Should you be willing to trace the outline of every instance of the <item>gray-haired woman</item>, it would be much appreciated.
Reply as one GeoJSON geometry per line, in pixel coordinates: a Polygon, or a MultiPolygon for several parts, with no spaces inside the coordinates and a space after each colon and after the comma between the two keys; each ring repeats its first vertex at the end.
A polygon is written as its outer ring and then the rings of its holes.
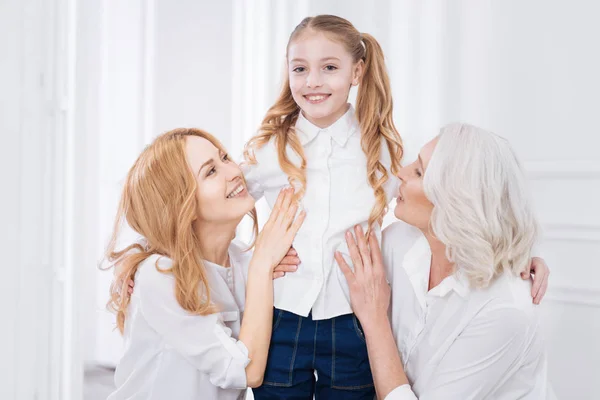
{"type": "Polygon", "coordinates": [[[365,238],[360,226],[355,229],[356,241],[350,232],[347,239],[354,265],[353,272],[339,253],[336,258],[348,282],[352,306],[363,327],[378,397],[389,399],[541,399],[546,397],[546,355],[535,306],[530,299],[531,283],[518,277],[523,271],[529,272],[531,249],[537,235],[537,225],[527,193],[524,175],[515,155],[505,139],[476,127],[463,124],[453,124],[442,128],[440,135],[423,147],[417,160],[400,171],[401,185],[395,210],[396,217],[403,221],[393,224],[384,231],[381,252],[374,237],[365,238]]]}

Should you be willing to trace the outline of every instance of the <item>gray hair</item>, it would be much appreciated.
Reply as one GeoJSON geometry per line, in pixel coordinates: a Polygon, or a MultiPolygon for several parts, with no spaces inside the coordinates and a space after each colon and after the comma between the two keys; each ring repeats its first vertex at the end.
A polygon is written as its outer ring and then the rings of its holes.
{"type": "Polygon", "coordinates": [[[527,188],[525,174],[515,154],[506,139],[477,127],[466,124],[450,124],[441,129],[438,142],[427,167],[424,179],[424,192],[434,206],[430,224],[434,235],[446,245],[448,258],[457,264],[457,273],[466,275],[472,287],[481,288],[487,287],[497,276],[506,271],[517,274],[528,269],[530,261],[530,252],[539,230],[527,188]]]}

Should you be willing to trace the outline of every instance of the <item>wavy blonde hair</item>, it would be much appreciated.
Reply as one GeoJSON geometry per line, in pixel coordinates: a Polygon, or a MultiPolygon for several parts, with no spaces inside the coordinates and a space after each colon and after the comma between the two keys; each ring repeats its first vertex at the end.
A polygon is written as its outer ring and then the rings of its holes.
{"type": "MultiPolygon", "coordinates": [[[[192,225],[197,218],[197,183],[194,175],[189,166],[186,155],[186,139],[191,136],[203,137],[223,152],[227,153],[221,143],[213,136],[203,130],[188,128],[178,128],[163,134],[146,147],[128,172],[122,194],[111,239],[106,251],[105,256],[109,263],[108,268],[116,267],[115,277],[110,288],[110,298],[106,307],[117,314],[117,328],[123,333],[129,299],[127,282],[133,279],[140,264],[154,254],[170,258],[173,266],[167,270],[162,270],[155,266],[160,272],[172,274],[175,279],[175,295],[181,307],[193,314],[204,315],[216,312],[215,306],[211,302],[211,297],[199,241],[192,225]],[[145,238],[147,245],[136,243],[119,250],[115,249],[123,221],[145,238]]],[[[255,208],[249,213],[254,221],[255,238],[258,231],[255,208]]]]}
{"type": "Polygon", "coordinates": [[[507,140],[492,133],[471,125],[455,123],[442,128],[439,138],[424,175],[424,192],[434,206],[430,222],[433,233],[446,247],[448,259],[457,264],[457,272],[466,276],[473,288],[485,288],[503,272],[518,274],[528,269],[530,262],[530,253],[539,229],[527,187],[527,182],[522,167],[507,140]]]}
{"type": "MultiPolygon", "coordinates": [[[[386,142],[391,158],[391,173],[395,175],[398,171],[403,152],[402,141],[392,119],[393,106],[390,83],[386,68],[382,49],[374,37],[366,33],[361,33],[348,21],[340,17],[331,15],[320,15],[313,17],[307,17],[295,28],[289,39],[287,47],[306,30],[323,33],[332,39],[344,45],[346,49],[352,56],[355,63],[363,60],[365,64],[364,73],[358,88],[356,104],[356,115],[361,129],[361,146],[367,158],[367,174],[368,180],[374,191],[376,202],[369,216],[369,230],[375,222],[380,222],[387,211],[387,201],[383,186],[388,179],[388,172],[380,161],[382,139],[386,142]]],[[[306,184],[306,161],[302,146],[294,129],[296,121],[301,110],[294,100],[289,85],[289,77],[287,75],[279,96],[275,103],[268,111],[262,122],[257,135],[250,139],[245,146],[244,153],[245,160],[249,163],[256,163],[254,152],[274,138],[280,165],[291,184],[297,183],[297,199],[304,195],[306,184]],[[295,165],[288,157],[286,150],[288,146],[301,158],[300,165],[295,165]]]]}

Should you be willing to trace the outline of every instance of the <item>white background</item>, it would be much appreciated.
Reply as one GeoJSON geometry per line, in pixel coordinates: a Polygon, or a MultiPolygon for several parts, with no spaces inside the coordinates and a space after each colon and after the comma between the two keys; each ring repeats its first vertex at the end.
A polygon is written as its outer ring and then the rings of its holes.
{"type": "Polygon", "coordinates": [[[392,83],[396,124],[408,146],[407,162],[418,147],[446,122],[464,121],[489,129],[508,138],[526,165],[545,237],[542,252],[552,271],[550,292],[542,305],[550,359],[550,379],[559,399],[600,399],[596,378],[600,375],[600,147],[597,116],[600,111],[600,4],[592,1],[527,0],[485,1],[275,1],[112,0],[94,1],[60,0],[0,0],[0,169],[2,188],[0,199],[0,244],[4,258],[0,296],[5,312],[0,347],[0,399],[79,399],[81,391],[83,362],[113,365],[120,355],[119,335],[112,331],[112,317],[104,311],[111,274],[97,269],[111,228],[122,179],[141,148],[160,132],[179,126],[197,126],[216,134],[233,154],[238,154],[278,92],[288,35],[304,16],[330,12],[348,18],[360,31],[372,33],[383,46],[392,83]]]}

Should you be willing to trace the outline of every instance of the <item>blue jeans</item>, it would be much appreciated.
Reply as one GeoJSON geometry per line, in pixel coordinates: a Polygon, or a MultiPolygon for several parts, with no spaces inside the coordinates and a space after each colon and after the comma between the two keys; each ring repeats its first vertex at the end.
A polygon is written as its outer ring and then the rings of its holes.
{"type": "Polygon", "coordinates": [[[312,320],[311,315],[304,317],[282,310],[274,309],[273,330],[263,385],[252,391],[256,400],[279,399],[312,400],[314,395],[317,400],[336,399],[366,399],[371,400],[375,398],[375,392],[364,335],[359,322],[353,313],[326,320],[312,320]]]}

